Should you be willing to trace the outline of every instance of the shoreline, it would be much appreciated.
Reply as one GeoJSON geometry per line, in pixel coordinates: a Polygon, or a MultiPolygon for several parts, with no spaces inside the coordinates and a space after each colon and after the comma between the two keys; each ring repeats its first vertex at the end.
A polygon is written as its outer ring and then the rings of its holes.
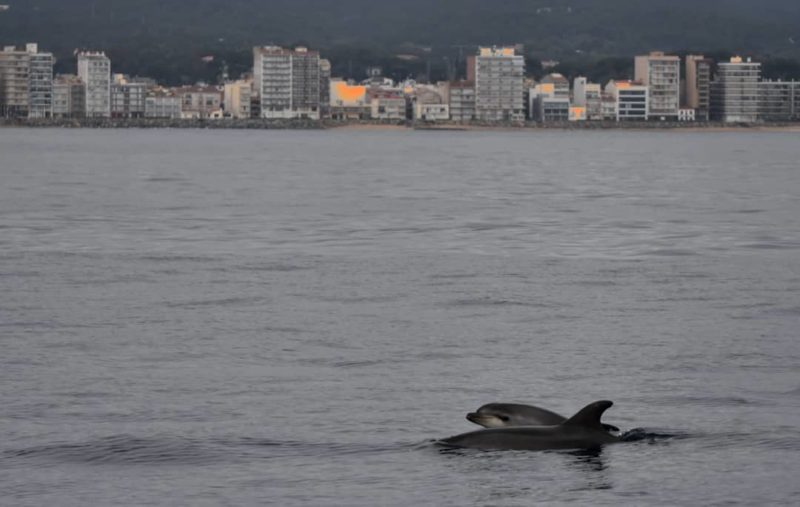
{"type": "Polygon", "coordinates": [[[621,122],[596,121],[568,122],[543,124],[532,122],[499,123],[477,122],[439,122],[435,123],[403,121],[367,120],[339,121],[335,120],[295,120],[227,119],[219,120],[138,118],[134,119],[92,118],[20,119],[0,118],[0,128],[57,128],[136,129],[166,128],[185,129],[290,130],[396,131],[401,130],[436,131],[444,132],[511,131],[561,130],[565,131],[582,130],[674,131],[689,132],[734,132],[745,131],[768,132],[800,132],[800,121],[788,122],[762,122],[750,124],[729,124],[718,122],[621,122]]]}

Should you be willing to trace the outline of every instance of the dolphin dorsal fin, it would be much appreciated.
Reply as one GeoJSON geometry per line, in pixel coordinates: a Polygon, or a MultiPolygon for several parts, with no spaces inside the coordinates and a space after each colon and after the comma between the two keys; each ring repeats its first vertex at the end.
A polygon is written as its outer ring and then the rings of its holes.
{"type": "Polygon", "coordinates": [[[613,401],[601,400],[589,404],[563,423],[563,425],[603,428],[600,420],[604,412],[613,405],[613,401]]]}

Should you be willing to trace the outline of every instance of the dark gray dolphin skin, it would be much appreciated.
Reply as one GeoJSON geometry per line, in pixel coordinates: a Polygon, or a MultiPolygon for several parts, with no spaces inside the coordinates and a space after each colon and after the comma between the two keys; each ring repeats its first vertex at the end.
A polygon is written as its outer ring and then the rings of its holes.
{"type": "Polygon", "coordinates": [[[602,414],[614,404],[610,401],[602,400],[589,404],[573,416],[560,424],[540,426],[514,426],[485,429],[454,436],[438,441],[442,446],[488,450],[538,450],[561,449],[593,449],[609,443],[619,442],[620,438],[611,434],[605,429],[600,421],[602,414]]]}
{"type": "MultiPolygon", "coordinates": [[[[546,409],[530,405],[509,403],[492,403],[481,406],[476,412],[471,412],[466,415],[466,419],[485,428],[496,428],[514,426],[549,426],[562,424],[568,418],[546,409]]],[[[619,431],[618,427],[608,424],[602,424],[607,431],[619,431]]]]}
{"type": "Polygon", "coordinates": [[[466,417],[469,421],[487,428],[494,428],[512,426],[544,426],[557,425],[567,421],[565,417],[551,411],[538,407],[530,405],[507,403],[492,403],[481,406],[476,412],[467,413],[466,417]]]}

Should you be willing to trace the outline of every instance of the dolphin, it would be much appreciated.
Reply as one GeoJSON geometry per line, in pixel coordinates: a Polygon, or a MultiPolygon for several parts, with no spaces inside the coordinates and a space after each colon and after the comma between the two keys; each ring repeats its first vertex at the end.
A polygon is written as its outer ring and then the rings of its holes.
{"type": "MultiPolygon", "coordinates": [[[[482,406],[475,412],[471,412],[466,415],[466,419],[485,428],[496,428],[514,426],[549,426],[562,424],[568,418],[546,409],[530,405],[507,403],[490,403],[482,406]]],[[[609,424],[602,424],[608,432],[618,432],[619,428],[609,424]]]]}
{"type": "Polygon", "coordinates": [[[600,421],[602,414],[614,404],[610,401],[602,400],[587,405],[573,416],[560,424],[540,426],[512,426],[484,429],[454,436],[438,441],[439,444],[447,447],[470,448],[484,450],[538,450],[561,449],[595,449],[603,445],[621,441],[619,437],[611,434],[605,429],[600,421]]]}

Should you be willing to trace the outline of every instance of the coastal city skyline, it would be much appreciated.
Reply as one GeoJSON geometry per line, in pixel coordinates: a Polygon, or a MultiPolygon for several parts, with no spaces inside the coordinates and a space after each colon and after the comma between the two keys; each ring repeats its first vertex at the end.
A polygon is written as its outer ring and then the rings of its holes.
{"type": "Polygon", "coordinates": [[[105,51],[75,51],[76,74],[54,74],[55,56],[34,42],[21,46],[4,46],[0,56],[0,117],[19,119],[48,119],[73,118],[221,120],[225,119],[454,122],[561,124],[571,122],[700,122],[747,123],[800,120],[800,81],[764,79],[760,62],[737,55],[724,62],[698,55],[679,56],[656,51],[634,57],[633,76],[618,76],[605,83],[592,82],[582,74],[571,79],[553,70],[558,61],[540,61],[546,74],[536,80],[527,70],[522,45],[480,47],[465,58],[464,78],[432,82],[409,78],[398,82],[383,75],[381,66],[370,67],[364,80],[331,76],[332,63],[316,50],[301,46],[289,48],[274,45],[253,47],[253,68],[235,80],[222,75],[219,84],[199,83],[173,87],[165,86],[148,76],[130,76],[116,71],[105,51]]]}

